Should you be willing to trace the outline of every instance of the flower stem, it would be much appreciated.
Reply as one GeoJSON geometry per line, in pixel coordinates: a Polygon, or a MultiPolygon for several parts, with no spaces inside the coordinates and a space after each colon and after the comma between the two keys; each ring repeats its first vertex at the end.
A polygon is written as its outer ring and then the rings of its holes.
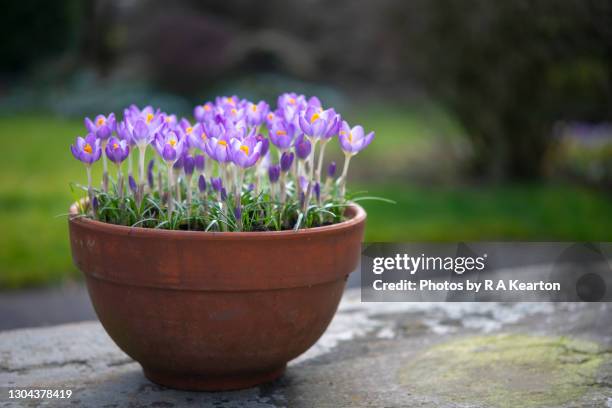
{"type": "Polygon", "coordinates": [[[172,164],[168,163],[167,165],[168,171],[167,173],[168,177],[168,200],[167,204],[168,218],[169,223],[173,212],[173,199],[172,195],[173,183],[173,169],[172,164]]]}
{"type": "Polygon", "coordinates": [[[136,199],[138,207],[140,207],[144,196],[144,191],[146,180],[145,167],[145,163],[146,145],[142,146],[138,146],[139,152],[139,161],[138,165],[139,165],[138,169],[139,173],[139,182],[137,190],[136,199]]]}
{"type": "Polygon", "coordinates": [[[163,182],[162,173],[161,169],[158,169],[158,192],[159,198],[163,203],[163,182]]]}
{"type": "Polygon", "coordinates": [[[238,167],[237,172],[235,191],[236,191],[235,196],[235,206],[237,226],[238,231],[242,231],[243,225],[242,225],[241,202],[241,193],[244,176],[244,169],[238,167]]]}
{"type": "Polygon", "coordinates": [[[314,163],[317,141],[318,143],[318,139],[312,139],[312,152],[309,158],[309,181],[310,183],[313,179],[314,175],[314,169],[315,163],[314,163]]]}
{"type": "Polygon", "coordinates": [[[186,190],[187,209],[188,219],[188,229],[190,229],[190,224],[192,200],[192,188],[191,190],[192,175],[186,175],[185,179],[187,187],[186,190]]]}
{"type": "MultiPolygon", "coordinates": [[[[312,143],[312,152],[309,158],[309,174],[307,191],[305,192],[303,206],[302,204],[304,216],[306,216],[306,211],[308,208],[314,186],[314,169],[315,165],[314,160],[316,150],[316,146],[318,139],[313,139],[311,143],[312,143]]],[[[325,148],[323,145],[321,149],[325,148]]]]}
{"type": "Polygon", "coordinates": [[[328,140],[324,140],[321,144],[319,155],[317,168],[316,173],[316,180],[320,185],[321,179],[321,175],[324,156],[325,149],[327,144],[328,140]]]}
{"type": "Polygon", "coordinates": [[[339,179],[340,185],[340,197],[343,201],[345,199],[346,183],[347,174],[350,161],[352,155],[348,154],[345,154],[345,158],[343,170],[342,174],[339,179]]]}
{"type": "Polygon", "coordinates": [[[93,199],[92,177],[92,173],[91,166],[86,166],[86,169],[88,181],[88,191],[89,209],[90,207],[92,217],[95,218],[94,204],[93,199]]]}
{"type": "Polygon", "coordinates": [[[108,194],[108,186],[109,182],[108,175],[108,166],[107,162],[106,149],[107,141],[103,139],[101,146],[102,151],[103,173],[103,191],[108,194]]]}
{"type": "Polygon", "coordinates": [[[140,184],[144,184],[145,182],[145,174],[144,170],[145,164],[146,144],[145,146],[138,146],[139,150],[139,180],[140,184]]]}
{"type": "Polygon", "coordinates": [[[175,191],[175,196],[177,201],[180,202],[182,201],[180,185],[180,179],[181,181],[180,174],[181,176],[180,170],[175,170],[174,176],[175,175],[174,181],[175,191]]]}
{"type": "Polygon", "coordinates": [[[133,175],[133,166],[132,151],[129,152],[127,160],[128,162],[128,177],[133,175]]]}
{"type": "Polygon", "coordinates": [[[280,178],[279,177],[280,191],[280,203],[284,205],[286,198],[286,173],[283,171],[281,171],[280,178]]]}
{"type": "Polygon", "coordinates": [[[117,166],[117,177],[118,195],[121,202],[123,200],[124,192],[124,181],[120,163],[117,166]]]}

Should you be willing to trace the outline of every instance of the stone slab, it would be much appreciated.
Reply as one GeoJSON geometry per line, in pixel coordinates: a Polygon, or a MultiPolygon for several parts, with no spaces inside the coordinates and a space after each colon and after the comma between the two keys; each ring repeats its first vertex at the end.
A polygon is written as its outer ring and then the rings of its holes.
{"type": "Polygon", "coordinates": [[[207,406],[214,407],[332,407],[355,406],[434,407],[612,407],[612,305],[605,303],[580,304],[572,303],[361,303],[358,288],[346,292],[336,316],[326,333],[308,352],[291,362],[286,374],[274,383],[237,392],[203,393],[174,391],[151,383],[143,377],[139,366],[116,347],[98,323],[93,321],[42,328],[0,331],[0,406],[151,407],[207,406]],[[8,388],[69,388],[74,392],[71,400],[8,400],[8,388]]]}

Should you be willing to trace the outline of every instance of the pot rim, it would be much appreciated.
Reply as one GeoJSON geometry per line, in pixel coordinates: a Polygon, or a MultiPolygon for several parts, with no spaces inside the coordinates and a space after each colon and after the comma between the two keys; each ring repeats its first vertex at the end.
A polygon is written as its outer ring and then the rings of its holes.
{"type": "Polygon", "coordinates": [[[346,208],[351,213],[349,219],[335,224],[298,230],[268,231],[232,232],[202,231],[180,230],[171,230],[126,226],[102,222],[78,215],[77,202],[71,205],[69,212],[69,223],[81,224],[86,227],[110,233],[126,233],[131,236],[136,236],[154,238],[186,238],[191,239],[195,238],[206,239],[238,240],[243,239],[262,239],[306,237],[314,235],[331,233],[343,230],[364,222],[367,215],[364,209],[358,204],[353,202],[349,202],[346,208]]]}

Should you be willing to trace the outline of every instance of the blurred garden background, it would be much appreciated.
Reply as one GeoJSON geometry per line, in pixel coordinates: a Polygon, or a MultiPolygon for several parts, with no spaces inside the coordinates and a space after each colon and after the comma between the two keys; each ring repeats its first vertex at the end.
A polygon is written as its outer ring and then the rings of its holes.
{"type": "Polygon", "coordinates": [[[395,200],[396,204],[371,201],[363,203],[368,212],[367,241],[581,240],[612,241],[612,3],[606,0],[567,0],[494,2],[483,0],[382,0],[372,1],[274,0],[256,3],[245,0],[181,1],[125,0],[5,1],[0,19],[0,136],[2,143],[0,166],[0,289],[47,285],[79,278],[70,258],[65,211],[78,194],[71,191],[70,182],[84,182],[85,172],[69,153],[69,144],[85,131],[83,117],[122,111],[128,104],[150,105],[191,118],[193,106],[219,95],[234,95],[275,104],[278,93],[290,91],[319,96],[326,106],[334,106],[349,122],[377,132],[374,144],[352,162],[351,189],[395,200]]]}

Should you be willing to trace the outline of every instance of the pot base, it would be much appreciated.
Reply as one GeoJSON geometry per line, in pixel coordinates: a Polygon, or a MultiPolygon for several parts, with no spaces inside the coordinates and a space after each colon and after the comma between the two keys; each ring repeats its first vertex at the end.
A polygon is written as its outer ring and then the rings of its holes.
{"type": "Polygon", "coordinates": [[[240,375],[214,376],[194,376],[153,370],[143,369],[144,374],[146,378],[155,383],[170,388],[192,391],[223,391],[243,389],[252,387],[275,380],[283,374],[287,365],[283,366],[269,371],[252,373],[248,373],[240,375]]]}

